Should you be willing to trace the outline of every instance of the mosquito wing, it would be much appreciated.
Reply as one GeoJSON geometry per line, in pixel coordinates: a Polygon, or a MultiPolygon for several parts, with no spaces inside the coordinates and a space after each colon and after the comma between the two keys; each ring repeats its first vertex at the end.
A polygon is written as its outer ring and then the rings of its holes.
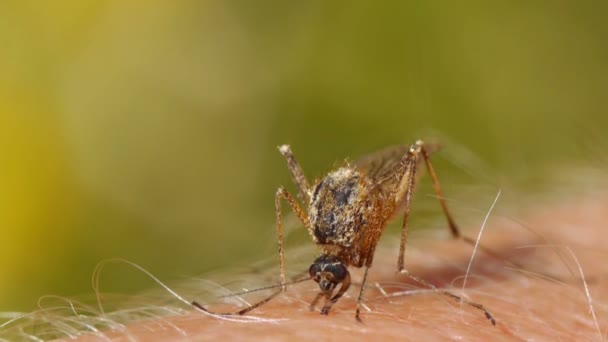
{"type": "Polygon", "coordinates": [[[375,185],[380,187],[382,192],[388,191],[393,188],[396,183],[400,181],[398,173],[400,164],[402,159],[406,154],[409,148],[407,145],[395,145],[369,154],[359,159],[352,164],[355,167],[367,177],[372,180],[375,185]]]}
{"type": "MultiPolygon", "coordinates": [[[[391,190],[400,180],[400,163],[407,153],[410,147],[409,145],[394,145],[366,155],[355,161],[352,165],[364,174],[385,193],[391,190]]],[[[425,144],[427,153],[431,154],[442,147],[438,144],[425,144]]]]}

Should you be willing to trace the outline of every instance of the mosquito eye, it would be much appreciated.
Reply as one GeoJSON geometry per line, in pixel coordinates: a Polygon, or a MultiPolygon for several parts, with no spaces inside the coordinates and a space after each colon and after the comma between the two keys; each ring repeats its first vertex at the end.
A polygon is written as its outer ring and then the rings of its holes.
{"type": "Polygon", "coordinates": [[[341,281],[345,278],[348,273],[348,271],[344,264],[339,263],[341,264],[334,264],[329,267],[326,271],[331,272],[333,276],[336,281],[341,281]]]}
{"type": "Polygon", "coordinates": [[[316,264],[312,264],[309,269],[309,273],[312,278],[315,278],[320,271],[321,273],[321,269],[320,265],[315,263],[316,264]]]}

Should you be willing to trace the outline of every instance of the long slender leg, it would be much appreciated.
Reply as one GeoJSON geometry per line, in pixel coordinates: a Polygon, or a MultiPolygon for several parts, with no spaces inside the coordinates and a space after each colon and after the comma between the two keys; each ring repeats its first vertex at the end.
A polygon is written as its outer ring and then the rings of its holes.
{"type": "Polygon", "coordinates": [[[482,311],[487,319],[494,325],[496,325],[496,321],[487,309],[481,304],[474,302],[468,300],[464,298],[454,294],[448,291],[439,289],[430,283],[423,279],[418,277],[411,274],[405,270],[400,270],[400,274],[406,275],[411,279],[429,288],[438,293],[442,294],[455,300],[461,303],[463,303],[482,311]]]}
{"type": "Polygon", "coordinates": [[[417,156],[420,150],[418,145],[413,145],[402,159],[401,165],[403,176],[393,192],[393,196],[395,203],[404,202],[404,214],[398,261],[398,270],[400,271],[404,269],[405,248],[406,248],[408,233],[408,224],[411,200],[416,178],[415,176],[417,163],[417,156]]]}
{"type": "MultiPolygon", "coordinates": [[[[418,140],[415,144],[411,146],[407,153],[403,158],[401,163],[402,175],[401,180],[393,192],[395,203],[399,203],[403,198],[404,204],[404,215],[398,263],[398,270],[400,274],[404,274],[415,281],[442,294],[483,311],[485,315],[494,326],[496,324],[495,320],[483,305],[469,301],[448,291],[440,290],[430,283],[418,277],[412,275],[405,269],[404,264],[405,249],[407,241],[408,223],[412,193],[415,185],[415,177],[418,161],[418,155],[422,154],[427,168],[432,180],[434,189],[447,220],[451,232],[454,238],[462,238],[458,228],[452,216],[449,211],[441,190],[438,178],[430,161],[429,155],[422,141],[418,140]]],[[[469,242],[465,237],[465,241],[469,242]]]]}
{"type": "Polygon", "coordinates": [[[310,196],[308,192],[310,188],[308,181],[307,181],[299,164],[296,160],[293,154],[289,145],[280,145],[279,148],[280,153],[285,157],[294,182],[297,185],[300,198],[304,203],[308,203],[310,200],[310,196]]]}
{"type": "MultiPolygon", "coordinates": [[[[289,204],[296,215],[308,230],[311,235],[314,233],[307,216],[290,193],[286,191],[283,187],[279,187],[276,194],[275,199],[276,220],[276,224],[278,243],[278,253],[280,269],[280,274],[281,284],[286,284],[285,274],[284,240],[283,236],[282,217],[282,212],[281,199],[285,199],[289,204]]],[[[281,290],[285,291],[285,285],[282,285],[281,290]]]]}
{"type": "MultiPolygon", "coordinates": [[[[428,171],[432,181],[434,189],[446,218],[453,237],[462,239],[465,242],[473,246],[476,246],[476,241],[467,236],[461,235],[459,228],[449,210],[441,189],[439,181],[435,171],[430,161],[429,153],[423,141],[417,140],[416,145],[420,146],[420,150],[425,162],[428,171]]],[[[477,245],[477,247],[485,253],[498,260],[502,260],[504,259],[491,250],[482,245],[477,245]]],[[[519,267],[511,262],[505,261],[510,264],[519,267]]]]}
{"type": "Polygon", "coordinates": [[[363,297],[363,293],[365,288],[366,279],[368,274],[369,266],[365,266],[365,269],[363,278],[359,295],[357,301],[356,308],[355,317],[357,321],[361,322],[360,315],[360,310],[361,302],[363,297]]]}
{"type": "Polygon", "coordinates": [[[443,195],[439,181],[434,169],[430,161],[429,154],[426,149],[423,141],[418,140],[415,144],[421,152],[433,184],[434,190],[437,196],[445,216],[448,222],[449,227],[453,237],[456,238],[460,237],[460,232],[458,227],[448,209],[447,204],[443,195]]]}
{"type": "Polygon", "coordinates": [[[448,223],[453,238],[459,238],[472,246],[475,246],[486,254],[498,260],[501,260],[514,267],[520,268],[521,266],[515,263],[506,260],[498,254],[486,247],[480,244],[477,244],[476,240],[464,235],[461,235],[459,228],[449,210],[441,189],[439,181],[435,171],[430,161],[430,154],[424,142],[420,140],[417,140],[416,145],[420,146],[420,150],[425,162],[428,171],[432,181],[434,189],[448,223]]]}
{"type": "MultiPolygon", "coordinates": [[[[424,160],[432,181],[434,189],[446,218],[453,237],[457,238],[461,237],[460,232],[448,208],[436,173],[430,161],[429,154],[424,145],[423,141],[419,140],[409,148],[408,152],[403,158],[401,164],[403,176],[394,191],[395,203],[399,203],[403,198],[404,204],[404,216],[402,226],[402,232],[400,244],[400,251],[398,261],[398,270],[400,271],[404,269],[405,250],[407,241],[408,227],[411,200],[416,180],[415,174],[417,169],[418,159],[418,155],[422,154],[424,160]]],[[[465,238],[466,242],[471,243],[465,238]]]]}

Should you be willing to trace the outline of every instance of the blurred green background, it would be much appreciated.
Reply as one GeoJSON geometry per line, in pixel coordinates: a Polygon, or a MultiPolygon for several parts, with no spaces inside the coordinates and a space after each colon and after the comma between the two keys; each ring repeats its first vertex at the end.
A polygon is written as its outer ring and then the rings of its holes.
{"type": "MultiPolygon", "coordinates": [[[[95,265],[104,258],[122,257],[142,265],[163,280],[186,278],[229,265],[239,265],[275,255],[273,195],[280,184],[293,189],[286,166],[275,146],[289,142],[311,180],[348,156],[353,158],[383,146],[432,137],[444,142],[446,152],[437,158],[437,168],[448,194],[458,202],[481,189],[491,199],[499,187],[526,188],[539,183],[555,166],[578,164],[605,165],[608,121],[605,109],[608,85],[608,2],[536,1],[299,1],[123,1],[3,1],[0,6],[0,213],[0,310],[32,310],[43,294],[73,295],[91,292],[90,277],[95,265]]],[[[135,270],[104,277],[104,290],[125,293],[150,287],[152,283],[135,270]]]]}

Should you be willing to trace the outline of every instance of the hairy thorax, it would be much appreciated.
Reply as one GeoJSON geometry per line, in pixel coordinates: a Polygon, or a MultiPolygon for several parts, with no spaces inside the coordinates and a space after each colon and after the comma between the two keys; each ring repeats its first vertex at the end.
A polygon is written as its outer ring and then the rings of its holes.
{"type": "Polygon", "coordinates": [[[334,245],[338,247],[349,248],[356,244],[374,216],[375,202],[371,193],[372,187],[368,184],[369,180],[356,170],[345,167],[330,173],[313,187],[310,204],[309,219],[314,231],[313,237],[316,243],[324,245],[334,245]]]}

